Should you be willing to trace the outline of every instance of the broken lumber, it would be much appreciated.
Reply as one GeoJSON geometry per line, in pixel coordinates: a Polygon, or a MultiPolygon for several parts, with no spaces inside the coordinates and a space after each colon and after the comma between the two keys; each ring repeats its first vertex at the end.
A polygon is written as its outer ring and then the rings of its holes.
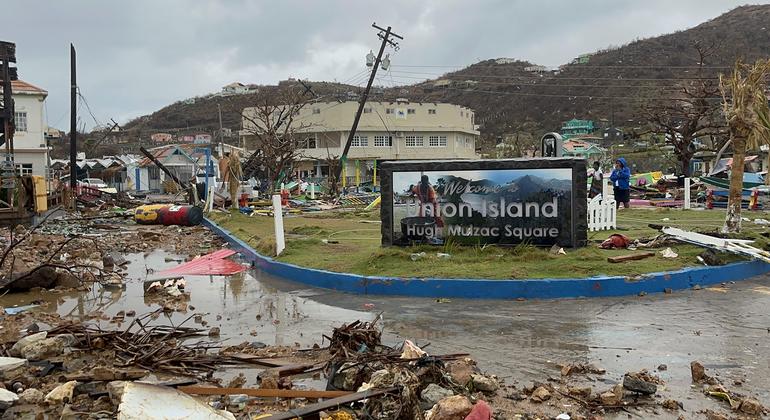
{"type": "Polygon", "coordinates": [[[273,398],[336,398],[346,396],[353,393],[349,391],[330,391],[308,390],[282,389],[260,389],[238,388],[224,388],[191,386],[180,386],[179,390],[188,394],[199,395],[245,395],[254,397],[273,398]]]}
{"type": "Polygon", "coordinates": [[[607,261],[611,263],[619,263],[628,261],[639,260],[655,256],[655,253],[651,252],[643,252],[645,253],[632,254],[610,257],[607,258],[607,261]]]}
{"type": "Polygon", "coordinates": [[[298,418],[303,418],[320,412],[326,410],[332,409],[347,404],[397,391],[399,387],[392,387],[384,389],[363,391],[331,399],[321,402],[307,405],[301,408],[294,409],[287,412],[276,414],[270,417],[270,420],[288,420],[298,418]]]}

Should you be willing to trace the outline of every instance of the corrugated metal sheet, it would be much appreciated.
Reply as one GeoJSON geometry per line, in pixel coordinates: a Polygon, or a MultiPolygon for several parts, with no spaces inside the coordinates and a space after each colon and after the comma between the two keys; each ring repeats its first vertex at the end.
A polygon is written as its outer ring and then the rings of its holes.
{"type": "Polygon", "coordinates": [[[202,256],[173,268],[156,273],[162,276],[175,275],[230,275],[245,271],[245,267],[241,264],[227,259],[225,259],[237,253],[229,249],[222,249],[202,256]]]}

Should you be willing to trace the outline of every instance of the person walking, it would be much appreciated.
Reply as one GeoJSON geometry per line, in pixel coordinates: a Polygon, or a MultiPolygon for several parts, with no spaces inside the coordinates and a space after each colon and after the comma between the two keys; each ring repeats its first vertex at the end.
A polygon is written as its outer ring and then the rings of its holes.
{"type": "Polygon", "coordinates": [[[600,161],[595,161],[593,165],[593,172],[590,174],[591,180],[589,195],[589,198],[593,198],[603,193],[603,174],[600,165],[600,161]]]}
{"type": "Polygon", "coordinates": [[[625,159],[621,157],[616,160],[614,168],[609,179],[613,182],[613,189],[617,208],[619,208],[621,203],[623,204],[625,208],[630,208],[630,187],[629,183],[631,174],[630,170],[625,159]]]}

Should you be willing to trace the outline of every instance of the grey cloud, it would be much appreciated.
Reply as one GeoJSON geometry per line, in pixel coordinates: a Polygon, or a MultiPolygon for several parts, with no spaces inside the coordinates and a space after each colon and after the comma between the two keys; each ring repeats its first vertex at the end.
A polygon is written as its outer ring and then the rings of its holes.
{"type": "MultiPolygon", "coordinates": [[[[388,25],[405,37],[400,51],[392,55],[394,65],[468,65],[479,59],[513,57],[553,66],[565,63],[578,54],[694,26],[741,4],[742,0],[632,1],[589,0],[578,3],[567,0],[489,0],[477,1],[443,0],[374,2],[346,0],[311,1],[181,0],[92,1],[86,0],[4,0],[4,15],[13,17],[0,28],[0,39],[17,42],[21,78],[49,90],[48,119],[51,124],[65,129],[68,104],[68,44],[73,41],[78,50],[79,85],[100,121],[114,117],[122,121],[153,111],[173,101],[215,91],[233,80],[254,83],[274,83],[289,76],[323,80],[344,80],[363,70],[363,55],[379,46],[376,34],[370,27],[371,22],[388,25]]],[[[422,71],[440,74],[450,69],[434,68],[422,71]]],[[[94,125],[89,116],[82,117],[89,126],[94,125]]]]}

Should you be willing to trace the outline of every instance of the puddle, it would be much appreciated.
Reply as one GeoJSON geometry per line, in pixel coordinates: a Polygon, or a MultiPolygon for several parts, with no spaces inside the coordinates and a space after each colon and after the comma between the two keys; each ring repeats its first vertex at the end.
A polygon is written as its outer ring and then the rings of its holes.
{"type": "MultiPolygon", "coordinates": [[[[184,276],[186,281],[185,291],[190,293],[189,305],[195,310],[163,314],[153,322],[178,325],[194,314],[206,314],[203,319],[209,323],[206,328],[219,327],[221,344],[228,345],[257,341],[270,345],[296,345],[309,347],[316,343],[321,344],[321,335],[330,333],[333,328],[354,320],[372,320],[375,314],[347,309],[315,301],[296,292],[281,291],[260,281],[260,271],[249,271],[231,276],[184,276]]],[[[125,289],[108,289],[96,284],[87,292],[58,293],[53,291],[8,294],[0,298],[0,306],[9,307],[39,303],[37,310],[58,313],[63,316],[78,320],[86,320],[88,314],[99,311],[111,317],[121,311],[135,310],[138,315],[156,310],[159,306],[145,300],[142,282],[152,278],[153,272],[176,266],[183,257],[158,250],[148,254],[129,254],[124,256],[128,262],[125,289]]],[[[121,328],[106,321],[100,321],[104,328],[121,328]]],[[[184,325],[201,327],[191,319],[184,325]]]]}

